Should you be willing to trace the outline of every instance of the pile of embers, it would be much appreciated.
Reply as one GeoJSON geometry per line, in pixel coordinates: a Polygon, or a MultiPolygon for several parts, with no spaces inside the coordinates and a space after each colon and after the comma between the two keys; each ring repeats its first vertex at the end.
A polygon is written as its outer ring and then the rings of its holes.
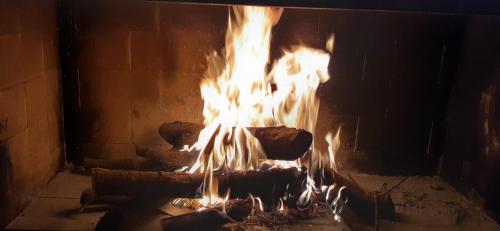
{"type": "MultiPolygon", "coordinates": [[[[395,209],[389,192],[368,192],[358,185],[351,176],[346,177],[326,166],[317,172],[312,173],[303,167],[279,168],[263,165],[257,170],[241,172],[215,171],[212,175],[218,179],[218,192],[231,192],[223,205],[208,208],[201,205],[193,198],[200,197],[200,187],[205,179],[205,173],[190,173],[178,171],[182,166],[191,166],[199,153],[177,151],[186,145],[192,145],[197,139],[202,126],[195,124],[182,122],[164,123],[159,130],[160,135],[174,147],[169,151],[157,151],[153,149],[137,150],[138,158],[118,159],[93,159],[85,158],[77,170],[92,175],[92,187],[82,192],[81,200],[82,210],[91,204],[114,204],[116,209],[110,209],[97,225],[96,230],[118,229],[123,216],[120,215],[125,207],[120,205],[133,202],[145,207],[154,207],[156,211],[170,216],[161,220],[161,227],[165,230],[245,230],[249,227],[265,227],[269,229],[280,229],[291,224],[298,219],[306,219],[328,214],[332,216],[332,221],[342,222],[352,230],[365,230],[369,227],[378,227],[378,218],[395,219],[395,209]],[[322,184],[317,186],[311,185],[311,179],[322,184]]],[[[279,160],[295,160],[308,150],[312,141],[312,135],[304,130],[282,127],[269,127],[267,128],[248,128],[261,144],[268,159],[279,160]]]]}

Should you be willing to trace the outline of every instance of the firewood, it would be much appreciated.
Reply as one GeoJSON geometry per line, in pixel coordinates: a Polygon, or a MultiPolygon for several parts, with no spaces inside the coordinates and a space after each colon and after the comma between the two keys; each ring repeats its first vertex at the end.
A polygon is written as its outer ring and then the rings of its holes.
{"type": "Polygon", "coordinates": [[[198,156],[199,152],[195,151],[187,152],[189,151],[167,150],[159,150],[152,148],[141,148],[136,150],[136,154],[143,157],[151,159],[164,164],[171,167],[177,168],[187,166],[191,166],[194,162],[198,156]]]}
{"type": "Polygon", "coordinates": [[[135,157],[133,158],[109,159],[104,159],[84,158],[81,165],[87,170],[94,168],[103,168],[121,170],[144,170],[155,171],[166,170],[172,167],[166,164],[152,159],[140,157],[135,157]]]}
{"type": "Polygon", "coordinates": [[[252,206],[250,201],[248,200],[229,200],[225,205],[226,214],[231,218],[239,222],[243,221],[246,217],[248,217],[252,210],[252,206]]]}
{"type": "Polygon", "coordinates": [[[98,195],[90,188],[83,191],[80,198],[80,203],[82,207],[84,207],[91,204],[117,204],[126,202],[130,200],[132,198],[125,196],[116,196],[98,195]]]}
{"type": "MultiPolygon", "coordinates": [[[[245,128],[252,133],[261,144],[268,159],[279,160],[295,160],[303,155],[310,147],[312,143],[312,134],[309,132],[302,129],[289,128],[282,126],[278,127],[250,127],[245,128]]],[[[168,142],[177,147],[181,147],[184,145],[191,145],[195,143],[203,126],[190,123],[182,122],[174,122],[172,123],[166,123],[161,126],[159,130],[160,135],[168,142]]]]}
{"type": "Polygon", "coordinates": [[[259,141],[263,148],[267,158],[275,160],[295,160],[303,155],[310,147],[312,143],[312,134],[309,132],[302,129],[289,128],[282,126],[278,127],[247,128],[259,141]]]}
{"type": "Polygon", "coordinates": [[[322,185],[336,185],[335,189],[332,193],[336,195],[342,186],[346,186],[345,192],[348,199],[347,207],[349,208],[368,224],[373,224],[375,221],[374,217],[377,209],[379,216],[386,219],[393,220],[395,219],[395,207],[390,194],[382,195],[377,197],[377,206],[376,203],[374,193],[370,193],[363,189],[356,183],[338,173],[330,168],[326,167],[323,169],[322,178],[319,174],[315,176],[316,182],[320,182],[320,176],[322,179],[322,185]]]}
{"type": "MultiPolygon", "coordinates": [[[[191,198],[195,196],[198,188],[202,183],[204,179],[204,173],[182,173],[166,172],[109,170],[97,168],[93,169],[92,180],[92,186],[97,195],[123,195],[133,197],[148,197],[152,196],[169,197],[186,197],[191,198]]],[[[226,192],[230,187],[230,193],[233,198],[246,198],[250,192],[253,196],[260,196],[262,200],[271,203],[276,200],[286,192],[287,185],[291,184],[297,181],[298,172],[296,168],[282,169],[275,168],[265,171],[232,172],[228,173],[214,173],[219,182],[219,192],[226,192]]]]}
{"type": "Polygon", "coordinates": [[[175,149],[179,149],[186,145],[190,146],[194,144],[198,139],[199,134],[203,127],[203,126],[198,124],[186,122],[174,121],[176,122],[162,124],[159,129],[159,134],[169,143],[173,145],[175,149]]]}
{"type": "Polygon", "coordinates": [[[172,217],[167,218],[161,221],[163,230],[168,231],[193,231],[204,230],[209,231],[218,230],[225,224],[230,222],[231,220],[228,216],[216,209],[205,209],[200,211],[196,211],[188,214],[172,217]]]}

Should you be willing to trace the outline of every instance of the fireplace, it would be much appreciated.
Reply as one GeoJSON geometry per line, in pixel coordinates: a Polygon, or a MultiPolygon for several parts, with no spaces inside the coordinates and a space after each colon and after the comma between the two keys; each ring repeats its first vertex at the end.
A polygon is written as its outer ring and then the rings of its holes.
{"type": "Polygon", "coordinates": [[[386,4],[311,1],[283,2],[198,1],[188,2],[151,1],[92,1],[70,0],[47,3],[6,3],[1,15],[6,17],[0,39],[0,72],[4,74],[0,82],[0,176],[2,225],[11,230],[28,229],[58,230],[69,229],[122,230],[317,230],[467,230],[498,230],[499,211],[498,188],[500,156],[497,134],[496,91],[498,80],[496,55],[500,50],[500,22],[497,9],[484,3],[475,5],[458,1],[450,4],[386,4]]]}

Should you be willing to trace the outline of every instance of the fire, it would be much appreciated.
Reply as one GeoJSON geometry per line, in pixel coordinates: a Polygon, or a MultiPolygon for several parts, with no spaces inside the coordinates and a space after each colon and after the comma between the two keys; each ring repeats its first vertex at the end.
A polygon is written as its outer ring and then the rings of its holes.
{"type": "MultiPolygon", "coordinates": [[[[198,142],[188,149],[200,151],[196,164],[190,167],[189,172],[204,172],[206,176],[202,191],[203,197],[202,204],[211,206],[223,203],[218,190],[216,172],[257,170],[262,162],[268,162],[259,141],[245,128],[249,127],[284,126],[304,129],[314,134],[319,107],[319,99],[315,96],[318,85],[329,80],[328,66],[331,55],[326,51],[300,46],[290,48],[269,68],[271,32],[272,27],[278,22],[283,10],[274,8],[246,6],[234,6],[229,16],[224,49],[222,55],[215,51],[208,56],[208,67],[200,84],[201,94],[204,101],[203,113],[205,128],[201,131],[198,142]],[[275,85],[277,89],[272,89],[271,85],[275,85]]],[[[283,168],[300,166],[300,162],[270,161],[277,167],[283,168]]],[[[327,51],[333,52],[333,35],[327,42],[327,51]]],[[[259,199],[259,208],[262,208],[262,203],[259,199]]]]}

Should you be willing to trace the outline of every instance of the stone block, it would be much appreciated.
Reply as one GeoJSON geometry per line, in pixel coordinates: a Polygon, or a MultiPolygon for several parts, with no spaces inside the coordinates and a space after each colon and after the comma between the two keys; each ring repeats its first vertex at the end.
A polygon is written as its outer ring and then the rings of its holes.
{"type": "Polygon", "coordinates": [[[59,54],[59,50],[58,43],[59,41],[57,32],[53,34],[49,34],[45,36],[44,35],[42,39],[43,51],[43,65],[45,70],[50,69],[58,69],[60,65],[59,54]]]}
{"type": "Polygon", "coordinates": [[[120,29],[121,30],[133,30],[150,31],[157,30],[158,26],[158,7],[156,3],[143,1],[123,0],[100,1],[98,0],[77,0],[73,2],[73,10],[78,15],[77,18],[78,26],[82,31],[93,30],[103,31],[120,29]]]}
{"type": "Polygon", "coordinates": [[[41,122],[42,118],[47,116],[47,107],[46,103],[48,99],[47,94],[47,83],[45,75],[41,75],[26,82],[26,100],[27,122],[28,127],[41,122]]]}
{"type": "Polygon", "coordinates": [[[227,7],[217,6],[180,4],[172,5],[161,5],[160,10],[161,51],[163,55],[163,64],[164,70],[171,72],[193,73],[202,74],[206,69],[206,55],[214,50],[218,51],[223,48],[227,22],[227,7]]]}
{"type": "Polygon", "coordinates": [[[81,142],[118,143],[131,143],[131,124],[130,73],[126,71],[92,70],[79,70],[81,111],[78,116],[83,119],[79,125],[82,133],[87,135],[87,137],[82,137],[81,142]]]}
{"type": "Polygon", "coordinates": [[[17,50],[19,56],[17,61],[20,66],[17,71],[20,78],[27,79],[37,75],[41,74],[44,69],[43,63],[43,59],[42,37],[41,33],[23,33],[20,35],[19,46],[17,50]]]}
{"type": "Polygon", "coordinates": [[[131,60],[132,70],[160,70],[162,64],[161,59],[162,55],[160,47],[160,34],[157,32],[152,32],[132,31],[131,34],[131,60]]]}
{"type": "Polygon", "coordinates": [[[82,68],[89,68],[96,69],[96,68],[112,70],[130,70],[130,32],[123,30],[110,30],[108,31],[90,31],[83,33],[79,33],[77,48],[74,52],[78,52],[77,59],[78,66],[82,68]]]}
{"type": "Polygon", "coordinates": [[[15,4],[19,1],[13,0],[5,0],[0,2],[0,35],[11,34],[15,34],[19,32],[19,18],[17,8],[17,4],[15,4]]]}
{"type": "Polygon", "coordinates": [[[161,109],[165,112],[164,117],[164,122],[171,121],[183,121],[201,123],[203,122],[203,118],[202,114],[203,110],[203,103],[200,92],[199,84],[201,76],[196,74],[189,74],[166,72],[162,72],[160,79],[160,101],[161,109]]]}
{"type": "Polygon", "coordinates": [[[121,158],[136,157],[135,146],[130,143],[80,143],[77,148],[79,153],[83,156],[91,158],[101,158],[106,159],[121,158]]]}
{"type": "Polygon", "coordinates": [[[16,34],[11,34],[7,35],[0,35],[0,76],[3,76],[0,79],[0,89],[7,87],[17,82],[20,82],[19,74],[17,72],[21,65],[18,61],[19,61],[19,55],[18,48],[20,45],[20,35],[16,34]]]}
{"type": "Polygon", "coordinates": [[[25,94],[25,84],[18,84],[8,88],[0,91],[0,139],[4,139],[13,136],[26,129],[27,125],[26,99],[25,94]]]}
{"type": "Polygon", "coordinates": [[[18,13],[19,11],[20,30],[24,32],[41,32],[46,33],[50,31],[55,31],[57,27],[57,11],[58,1],[54,0],[38,1],[40,0],[25,0],[21,1],[17,1],[18,13]]]}

